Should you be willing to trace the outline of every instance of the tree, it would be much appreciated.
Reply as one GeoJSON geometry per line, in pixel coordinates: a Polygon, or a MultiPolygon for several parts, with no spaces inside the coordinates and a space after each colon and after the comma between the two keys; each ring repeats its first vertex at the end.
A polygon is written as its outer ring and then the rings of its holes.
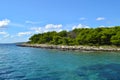
{"type": "Polygon", "coordinates": [[[46,44],[46,43],[49,44],[61,45],[59,44],[66,45],[118,45],[116,46],[120,45],[120,26],[116,26],[114,27],[95,28],[83,28],[75,29],[71,31],[68,32],[64,30],[65,31],[58,32],[54,32],[56,31],[49,32],[38,34],[36,34],[30,37],[29,40],[30,40],[29,43],[46,44]]]}
{"type": "Polygon", "coordinates": [[[67,37],[67,31],[64,30],[60,32],[59,31],[58,36],[63,37],[67,37]]]}
{"type": "Polygon", "coordinates": [[[54,40],[50,43],[52,43],[56,45],[63,43],[62,42],[62,37],[58,36],[54,36],[53,39],[54,40]]]}
{"type": "Polygon", "coordinates": [[[120,46],[120,32],[117,33],[117,34],[111,37],[111,43],[114,45],[120,46]]]}

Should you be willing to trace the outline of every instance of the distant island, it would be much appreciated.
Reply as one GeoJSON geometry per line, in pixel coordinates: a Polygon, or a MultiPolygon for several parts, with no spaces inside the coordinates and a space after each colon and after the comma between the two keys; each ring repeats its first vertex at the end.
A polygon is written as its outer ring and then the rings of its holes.
{"type": "Polygon", "coordinates": [[[116,26],[112,27],[108,27],[92,28],[83,28],[75,29],[71,31],[68,32],[64,30],[60,32],[53,31],[51,32],[42,33],[36,34],[30,37],[29,39],[30,41],[23,45],[22,46],[40,47],[49,48],[57,48],[57,46],[59,50],[60,48],[65,49],[73,49],[77,50],[81,49],[86,50],[103,50],[114,51],[112,50],[116,51],[120,51],[120,47],[119,49],[120,43],[120,26],[116,26]],[[84,46],[87,46],[88,49],[84,49],[87,48],[84,46]],[[75,48],[72,48],[73,46],[75,48]],[[60,47],[63,46],[65,47],[60,47]],[[70,47],[71,45],[72,47],[70,47]],[[78,47],[75,47],[76,46],[78,47]]]}

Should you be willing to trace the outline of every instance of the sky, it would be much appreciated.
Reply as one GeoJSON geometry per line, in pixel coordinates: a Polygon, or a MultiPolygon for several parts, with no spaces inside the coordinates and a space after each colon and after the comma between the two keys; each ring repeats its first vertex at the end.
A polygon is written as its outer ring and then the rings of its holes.
{"type": "Polygon", "coordinates": [[[25,42],[29,40],[29,37],[35,34],[42,33],[50,31],[56,31],[58,32],[64,30],[70,31],[76,28],[90,28],[103,27],[120,26],[120,4],[119,6],[120,0],[1,0],[0,3],[0,43],[8,43],[21,42],[25,42]]]}

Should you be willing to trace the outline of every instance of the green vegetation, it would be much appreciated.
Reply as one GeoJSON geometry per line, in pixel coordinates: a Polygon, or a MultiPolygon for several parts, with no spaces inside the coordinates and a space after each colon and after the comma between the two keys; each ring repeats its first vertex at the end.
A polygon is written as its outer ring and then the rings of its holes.
{"type": "Polygon", "coordinates": [[[47,44],[62,45],[113,45],[120,46],[120,26],[114,26],[116,27],[104,28],[83,28],[75,29],[71,31],[67,32],[68,31],[55,32],[55,31],[43,33],[33,35],[29,40],[30,40],[29,43],[33,44],[37,43],[38,44],[47,44]]]}

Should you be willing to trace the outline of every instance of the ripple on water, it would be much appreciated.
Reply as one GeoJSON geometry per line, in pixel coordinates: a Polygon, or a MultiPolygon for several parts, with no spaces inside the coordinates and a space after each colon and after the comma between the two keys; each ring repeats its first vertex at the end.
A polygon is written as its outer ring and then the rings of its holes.
{"type": "Polygon", "coordinates": [[[13,80],[11,79],[16,80],[14,79],[19,80],[20,80],[25,77],[21,72],[21,74],[16,71],[18,70],[16,70],[11,66],[7,66],[9,65],[0,67],[0,80],[11,80],[9,79],[13,80]]]}
{"type": "Polygon", "coordinates": [[[105,52],[101,54],[94,52],[95,53],[89,52],[77,52],[81,54],[71,54],[76,52],[66,51],[58,51],[42,49],[32,48],[27,48],[19,47],[12,45],[4,45],[0,46],[0,80],[120,80],[120,55],[116,54],[106,54],[106,52],[105,52]],[[110,63],[112,64],[104,64],[106,63],[110,63]],[[89,65],[90,63],[90,66],[86,66],[84,65],[89,65]],[[65,54],[65,53],[69,53],[70,54],[65,54]],[[96,64],[97,65],[92,65],[92,64],[96,64]],[[118,63],[119,64],[116,64],[114,63],[118,63]],[[99,64],[100,63],[102,64],[99,64]],[[80,68],[77,68],[78,67],[80,68]]]}
{"type": "Polygon", "coordinates": [[[90,80],[94,80],[89,78],[93,78],[94,77],[90,77],[94,75],[95,80],[120,80],[120,64],[114,64],[110,63],[112,64],[102,64],[87,66],[78,68],[76,72],[78,76],[83,77],[85,77],[89,79],[90,80]]]}
{"type": "MultiPolygon", "coordinates": [[[[16,72],[14,72],[10,74],[4,74],[0,76],[0,78],[2,78],[5,80],[21,80],[26,77],[24,76],[26,75],[16,72]]],[[[0,80],[1,80],[2,79],[0,79],[0,80]]]]}
{"type": "Polygon", "coordinates": [[[16,71],[11,67],[2,67],[4,68],[0,68],[0,75],[6,74],[10,74],[16,71]]]}
{"type": "Polygon", "coordinates": [[[64,72],[60,71],[49,70],[51,69],[47,67],[40,67],[36,69],[35,68],[34,72],[29,73],[26,78],[26,79],[23,80],[60,80],[62,74],[63,76],[64,72]]]}
{"type": "Polygon", "coordinates": [[[6,70],[13,69],[13,67],[11,66],[8,66],[4,67],[0,67],[0,73],[2,70],[6,70]]]}
{"type": "Polygon", "coordinates": [[[26,80],[60,80],[60,78],[53,77],[49,76],[42,76],[44,77],[37,78],[33,78],[23,79],[26,80]]]}

